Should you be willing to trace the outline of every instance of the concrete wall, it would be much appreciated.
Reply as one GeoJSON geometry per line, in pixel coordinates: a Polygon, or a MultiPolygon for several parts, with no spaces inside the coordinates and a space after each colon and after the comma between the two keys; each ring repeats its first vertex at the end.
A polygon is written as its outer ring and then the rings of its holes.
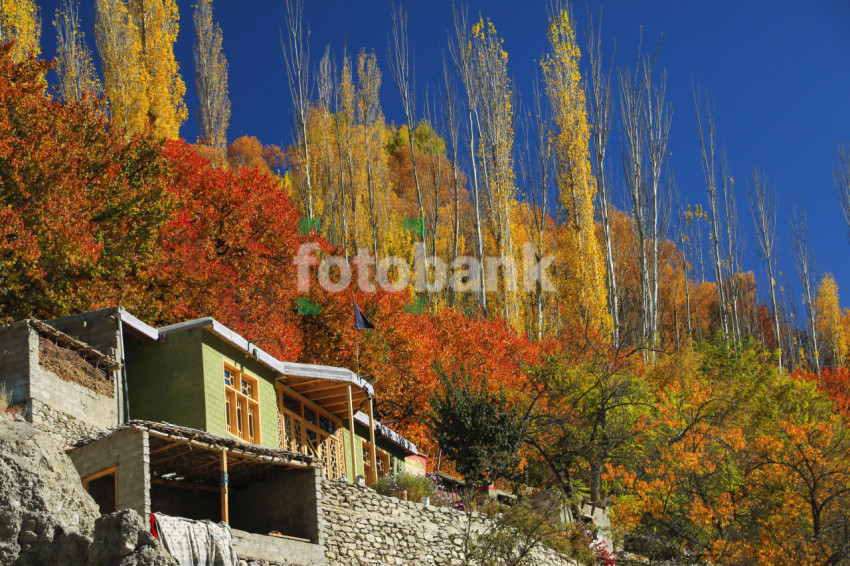
{"type": "Polygon", "coordinates": [[[224,384],[223,374],[225,361],[257,380],[260,417],[260,444],[272,448],[280,448],[277,420],[277,404],[274,373],[245,352],[219,339],[206,331],[203,336],[203,364],[206,407],[206,431],[228,437],[225,421],[224,384]]]}
{"type": "Polygon", "coordinates": [[[52,433],[64,444],[78,440],[96,430],[101,430],[118,424],[118,411],[115,397],[100,394],[80,384],[63,379],[40,364],[39,337],[37,331],[25,320],[0,328],[0,381],[11,396],[12,404],[26,404],[26,420],[52,433]]]}
{"type": "Polygon", "coordinates": [[[191,330],[168,336],[160,342],[128,342],[126,355],[130,412],[130,418],[154,421],[162,421],[206,431],[206,417],[203,391],[204,379],[201,354],[202,330],[191,330]]]}
{"type": "Polygon", "coordinates": [[[240,558],[240,566],[261,564],[265,565],[308,566],[314,566],[330,564],[326,559],[324,550],[322,546],[276,537],[250,533],[234,528],[232,532],[232,544],[240,558]]]}
{"type": "Polygon", "coordinates": [[[0,328],[0,382],[5,388],[6,393],[11,396],[11,403],[25,403],[30,396],[29,381],[31,363],[38,364],[38,336],[31,336],[30,327],[27,321],[20,321],[0,328]]]}
{"type": "Polygon", "coordinates": [[[262,482],[230,493],[231,526],[250,532],[263,534],[276,530],[285,535],[306,539],[315,544],[323,544],[321,482],[318,470],[285,470],[262,482]]]}
{"type": "Polygon", "coordinates": [[[69,455],[81,478],[114,466],[118,466],[116,479],[117,485],[118,509],[130,508],[138,512],[144,518],[150,513],[150,495],[149,438],[147,432],[128,428],[114,433],[106,437],[70,451],[69,455]]]}
{"type": "MultiPolygon", "coordinates": [[[[477,513],[471,515],[446,508],[433,507],[379,495],[370,489],[341,482],[322,479],[322,507],[326,554],[329,564],[358,566],[365,565],[404,565],[431,566],[464,563],[463,544],[468,522],[472,521],[471,531],[480,532],[492,525],[489,519],[477,513]]],[[[537,547],[532,552],[533,563],[542,566],[576,566],[574,562],[543,547],[537,547]]]]}

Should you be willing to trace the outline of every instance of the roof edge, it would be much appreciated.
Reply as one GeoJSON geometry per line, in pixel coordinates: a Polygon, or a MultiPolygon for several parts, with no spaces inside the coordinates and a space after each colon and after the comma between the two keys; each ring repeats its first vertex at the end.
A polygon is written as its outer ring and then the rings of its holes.
{"type": "Polygon", "coordinates": [[[255,359],[281,375],[310,377],[350,383],[364,391],[371,398],[375,398],[374,387],[364,379],[358,376],[349,369],[330,366],[304,364],[293,362],[283,362],[255,345],[236,332],[211,317],[205,317],[158,328],[159,336],[163,336],[193,329],[208,329],[216,335],[236,347],[255,357],[255,359]]]}

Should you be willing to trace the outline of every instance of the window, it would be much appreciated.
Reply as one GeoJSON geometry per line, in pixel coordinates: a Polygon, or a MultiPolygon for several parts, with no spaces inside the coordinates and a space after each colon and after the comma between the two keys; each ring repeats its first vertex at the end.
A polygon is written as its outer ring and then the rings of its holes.
{"type": "Polygon", "coordinates": [[[225,391],[225,423],[227,432],[232,435],[251,443],[260,444],[259,404],[258,399],[258,385],[256,380],[245,373],[226,364],[223,372],[225,391]]]}
{"type": "MultiPolygon", "coordinates": [[[[364,474],[367,484],[371,486],[372,480],[372,469],[373,467],[371,457],[371,444],[363,439],[362,447],[364,470],[364,474]]],[[[391,472],[390,467],[390,456],[386,451],[376,448],[377,477],[379,478],[389,474],[391,472]]]]}
{"type": "Polygon", "coordinates": [[[83,483],[84,487],[97,504],[100,510],[101,514],[108,514],[117,511],[117,483],[116,479],[117,471],[117,466],[114,466],[83,478],[83,483]]]}

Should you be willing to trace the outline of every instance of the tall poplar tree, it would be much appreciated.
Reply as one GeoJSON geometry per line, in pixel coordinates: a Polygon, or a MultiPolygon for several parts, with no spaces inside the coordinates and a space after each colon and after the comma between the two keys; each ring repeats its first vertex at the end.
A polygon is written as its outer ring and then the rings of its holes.
{"type": "Polygon", "coordinates": [[[104,87],[109,99],[112,116],[120,127],[125,128],[129,134],[150,128],[155,135],[171,139],[178,138],[180,126],[187,116],[187,110],[183,101],[185,88],[173,50],[179,27],[179,14],[175,0],[96,0],[95,5],[97,46],[104,77],[104,87]]]}
{"type": "Polygon", "coordinates": [[[576,307],[565,322],[570,326],[609,327],[611,323],[606,301],[605,278],[601,252],[595,234],[593,201],[596,195],[596,184],[590,164],[589,143],[590,134],[587,119],[585,100],[579,69],[580,52],[566,7],[559,6],[550,19],[548,32],[550,51],[541,62],[548,97],[556,126],[554,134],[553,145],[556,161],[556,175],[561,205],[567,225],[568,244],[565,255],[566,279],[560,282],[561,292],[576,307]]]}
{"type": "Polygon", "coordinates": [[[60,79],[60,91],[66,101],[80,100],[84,94],[90,92],[96,95],[102,94],[103,88],[93,64],[91,52],[85,42],[85,35],[80,26],[79,13],[79,0],[62,0],[60,7],[57,11],[53,22],[57,33],[57,44],[56,69],[60,79]]]}
{"type": "Polygon", "coordinates": [[[201,138],[208,141],[209,145],[218,149],[225,149],[227,141],[226,133],[229,122],[231,110],[228,92],[228,63],[222,49],[222,34],[220,26],[213,21],[212,8],[212,0],[199,0],[195,8],[193,21],[196,37],[194,51],[196,86],[200,102],[198,118],[201,138]]]}
{"type": "Polygon", "coordinates": [[[34,0],[1,0],[0,5],[0,42],[12,41],[16,42],[11,54],[14,61],[20,61],[31,55],[40,56],[41,17],[39,8],[34,0]]]}

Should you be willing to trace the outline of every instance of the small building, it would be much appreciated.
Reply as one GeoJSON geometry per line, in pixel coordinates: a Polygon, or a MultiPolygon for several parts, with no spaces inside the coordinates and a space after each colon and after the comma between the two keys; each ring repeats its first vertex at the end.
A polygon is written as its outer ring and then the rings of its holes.
{"type": "Polygon", "coordinates": [[[61,442],[70,443],[76,435],[84,435],[93,430],[108,428],[119,424],[120,387],[121,365],[115,357],[78,340],[40,321],[29,319],[0,327],[0,384],[11,407],[31,422],[54,434],[61,442]]]}

